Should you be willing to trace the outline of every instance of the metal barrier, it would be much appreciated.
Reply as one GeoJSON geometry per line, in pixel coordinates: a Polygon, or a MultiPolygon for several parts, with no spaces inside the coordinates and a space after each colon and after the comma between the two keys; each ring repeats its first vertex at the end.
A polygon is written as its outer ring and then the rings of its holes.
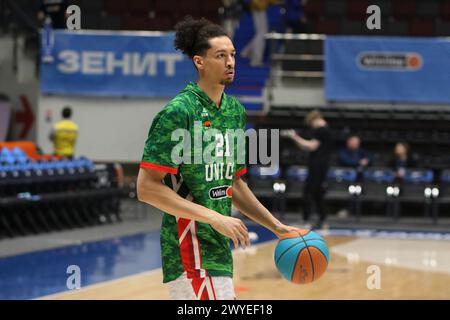
{"type": "Polygon", "coordinates": [[[322,80],[324,76],[323,67],[324,56],[323,53],[323,42],[327,36],[320,34],[302,34],[280,33],[267,33],[266,38],[269,42],[271,69],[270,80],[273,85],[279,83],[281,78],[314,79],[322,80]]]}

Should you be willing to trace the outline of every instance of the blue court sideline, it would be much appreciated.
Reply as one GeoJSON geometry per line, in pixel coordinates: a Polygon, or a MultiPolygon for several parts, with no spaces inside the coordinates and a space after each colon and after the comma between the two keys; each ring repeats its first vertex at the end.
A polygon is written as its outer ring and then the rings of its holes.
{"type": "MultiPolygon", "coordinates": [[[[66,284],[68,278],[71,274],[66,273],[69,266],[76,265],[81,269],[81,287],[136,274],[156,269],[161,267],[160,254],[159,230],[151,232],[138,234],[131,236],[121,237],[100,241],[13,256],[0,259],[0,299],[31,299],[68,290],[66,284]]],[[[254,244],[275,239],[274,235],[262,226],[250,225],[249,230],[257,233],[259,238],[254,244]]]]}

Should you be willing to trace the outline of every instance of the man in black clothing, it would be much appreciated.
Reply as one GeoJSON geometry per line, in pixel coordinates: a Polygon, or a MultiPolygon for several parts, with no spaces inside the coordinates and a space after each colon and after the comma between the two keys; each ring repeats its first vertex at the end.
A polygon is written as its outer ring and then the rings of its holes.
{"type": "Polygon", "coordinates": [[[364,171],[367,167],[371,165],[371,155],[365,150],[361,146],[361,142],[360,138],[356,135],[352,135],[347,138],[346,143],[346,147],[341,149],[338,154],[338,165],[345,167],[352,167],[357,170],[358,178],[357,176],[358,181],[361,181],[363,176],[364,171]]]}
{"type": "Polygon", "coordinates": [[[325,191],[325,187],[329,166],[331,151],[331,133],[326,121],[318,111],[312,111],[305,117],[305,123],[312,131],[312,139],[308,140],[301,137],[293,130],[282,131],[282,135],[289,137],[302,149],[310,152],[308,163],[308,175],[304,189],[304,210],[303,214],[305,223],[309,223],[309,219],[311,215],[312,208],[314,204],[319,215],[319,221],[315,228],[321,228],[326,218],[326,213],[323,202],[325,191]]]}

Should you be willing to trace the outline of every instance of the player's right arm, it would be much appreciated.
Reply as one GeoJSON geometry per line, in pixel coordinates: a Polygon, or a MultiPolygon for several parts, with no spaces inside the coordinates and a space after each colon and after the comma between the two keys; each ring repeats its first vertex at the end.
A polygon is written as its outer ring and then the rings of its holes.
{"type": "Polygon", "coordinates": [[[239,219],[222,215],[215,211],[185,199],[177,194],[174,190],[165,185],[162,181],[167,173],[155,170],[141,168],[138,175],[137,182],[137,191],[138,199],[159,209],[162,211],[177,217],[206,223],[211,225],[214,229],[232,240],[236,248],[240,244],[244,249],[249,243],[249,238],[248,231],[244,223],[239,219]]]}

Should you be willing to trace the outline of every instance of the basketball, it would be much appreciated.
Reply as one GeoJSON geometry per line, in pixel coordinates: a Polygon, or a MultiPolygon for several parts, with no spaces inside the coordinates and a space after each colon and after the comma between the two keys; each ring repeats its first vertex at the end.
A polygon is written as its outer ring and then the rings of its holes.
{"type": "Polygon", "coordinates": [[[325,241],[320,235],[313,231],[306,229],[300,229],[302,230],[289,232],[280,239],[275,249],[274,258],[277,269],[286,279],[293,283],[300,284],[310,283],[320,278],[326,271],[329,261],[329,252],[328,247],[325,241]]]}

